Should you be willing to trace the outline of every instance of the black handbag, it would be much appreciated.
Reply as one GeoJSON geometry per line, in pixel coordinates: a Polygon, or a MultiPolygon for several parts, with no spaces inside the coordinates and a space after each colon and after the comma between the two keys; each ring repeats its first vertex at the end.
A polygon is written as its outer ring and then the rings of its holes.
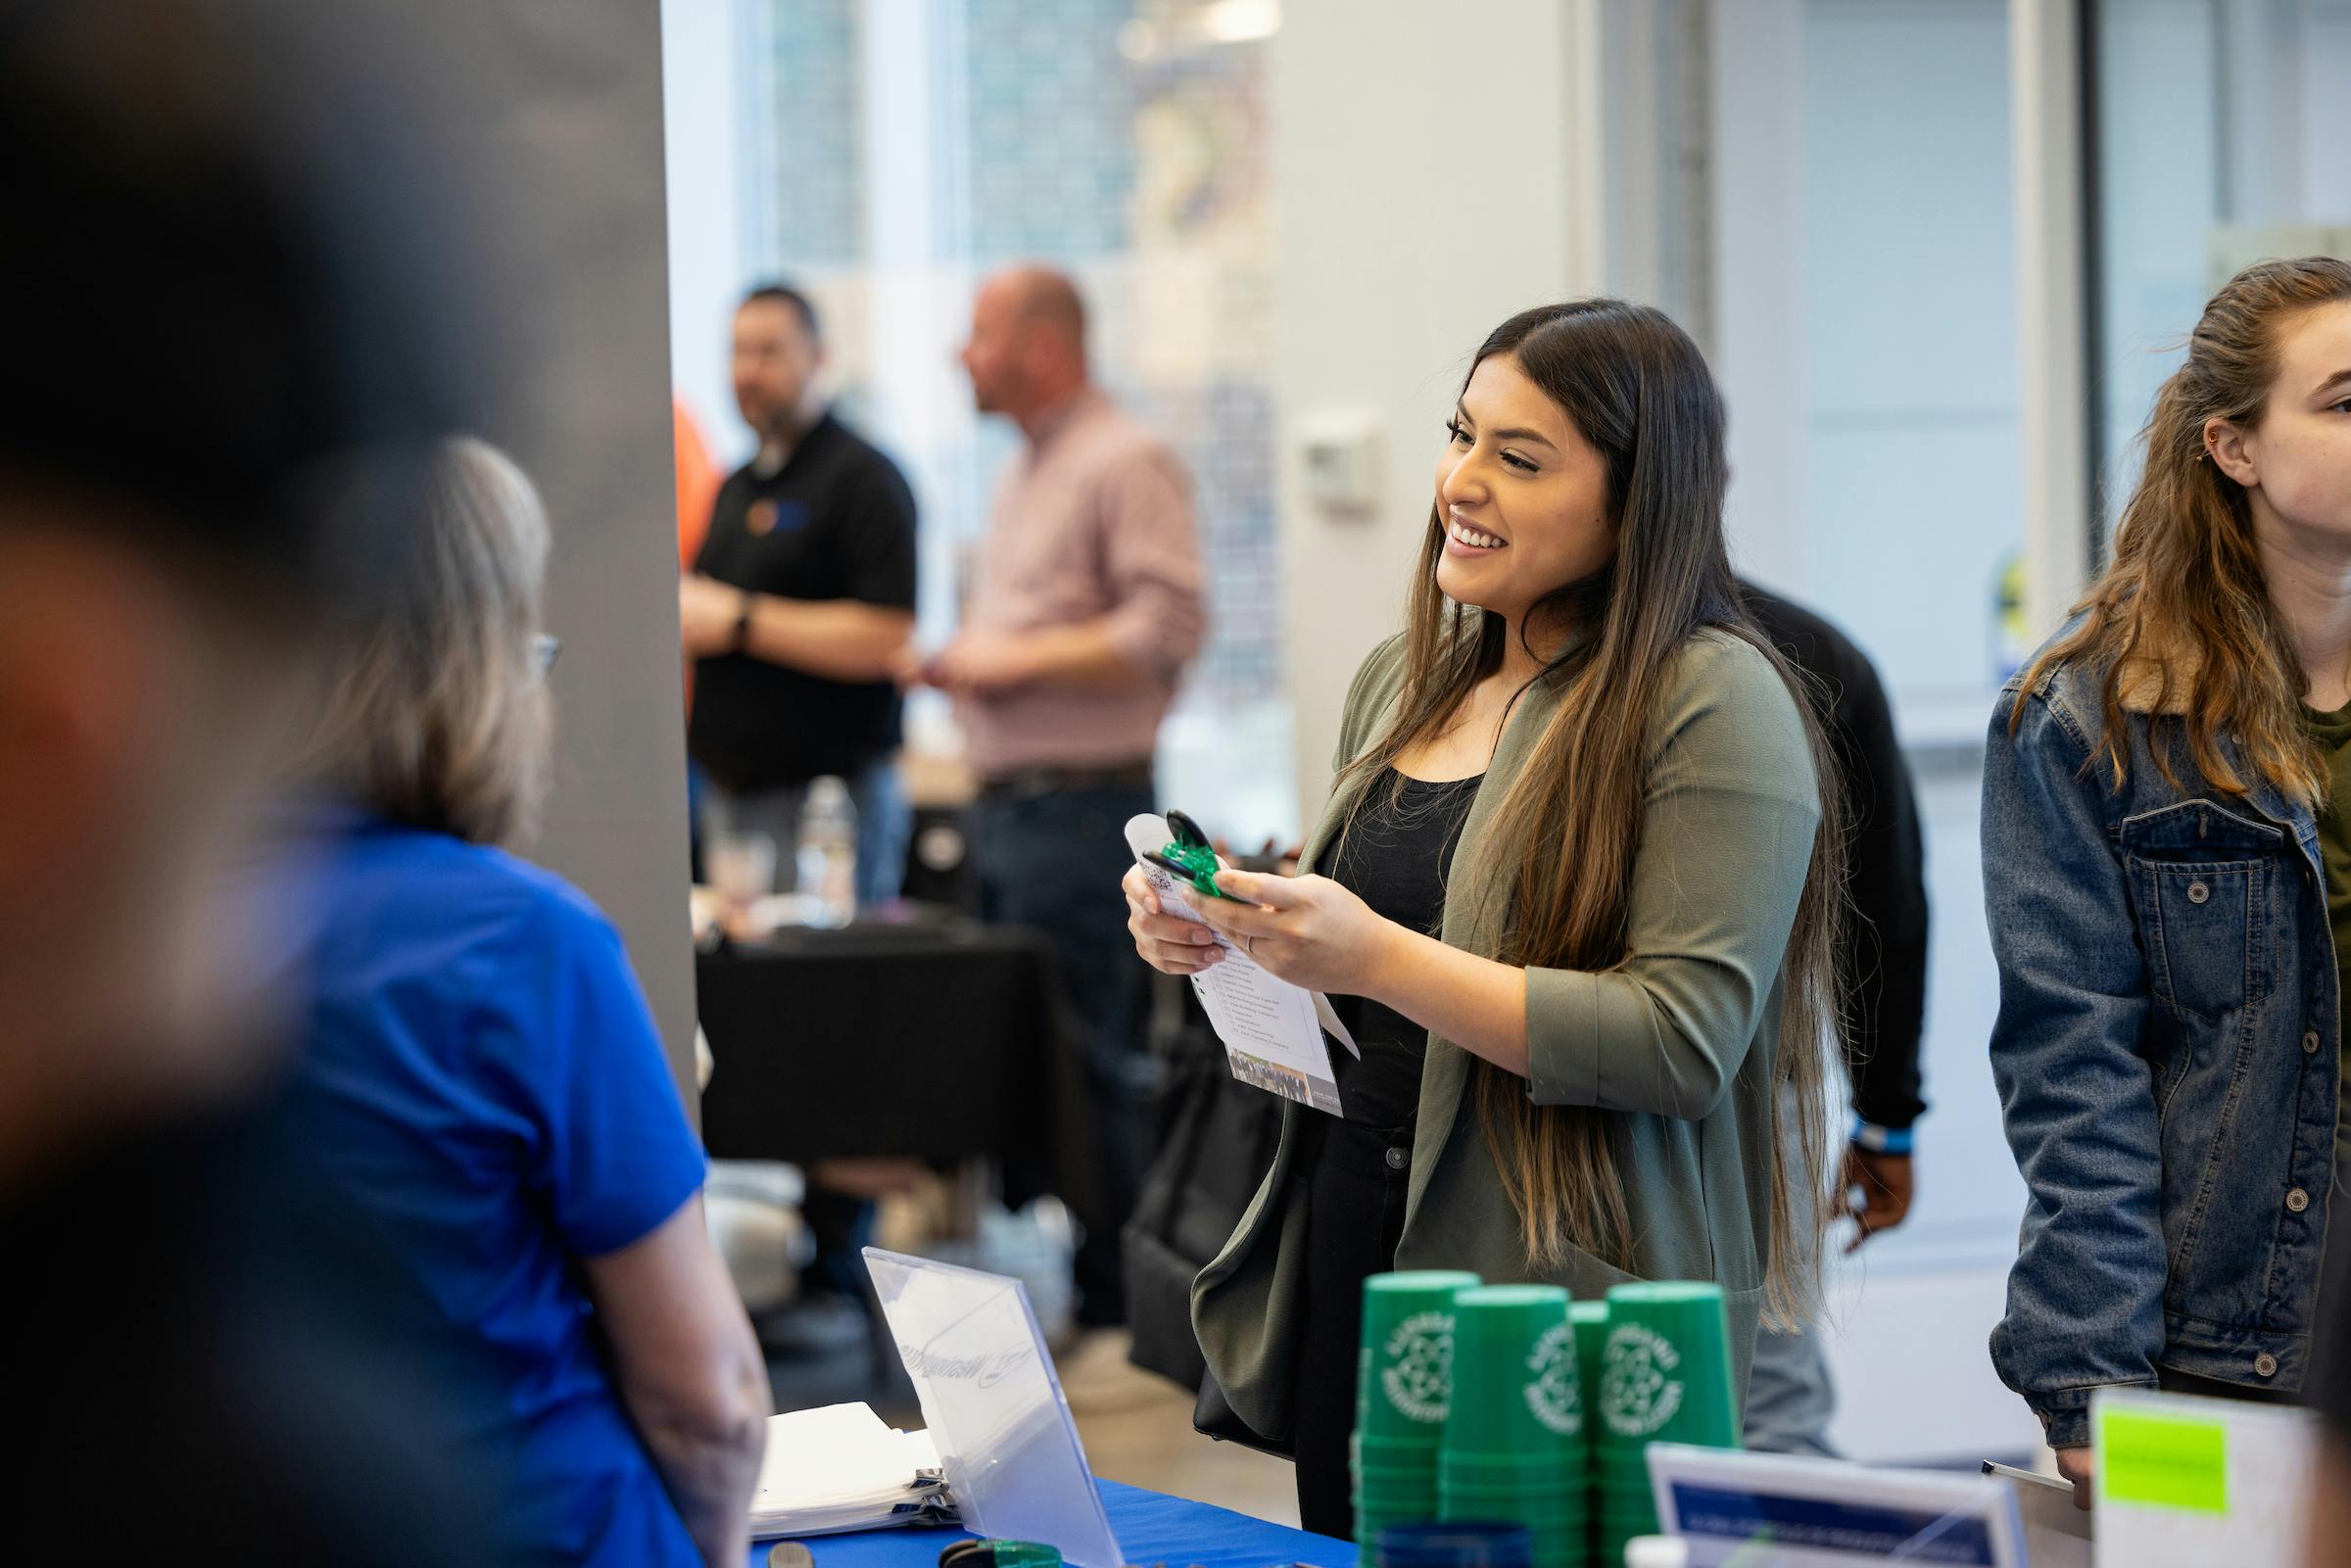
{"type": "Polygon", "coordinates": [[[1210,1375],[1204,1374],[1194,1412],[1195,1430],[1216,1440],[1228,1442],[1284,1459],[1295,1459],[1294,1442],[1266,1438],[1247,1425],[1230,1406],[1220,1384],[1210,1375]]]}
{"type": "Polygon", "coordinates": [[[1193,1279],[1223,1247],[1271,1164],[1279,1136],[1282,1101],[1233,1079],[1225,1053],[1185,986],[1183,1022],[1166,1037],[1167,1068],[1159,1104],[1159,1154],[1146,1175],[1123,1241],[1132,1363],[1199,1392],[1194,1425],[1207,1435],[1285,1456],[1289,1449],[1255,1433],[1233,1413],[1207,1368],[1189,1318],[1193,1279]]]}

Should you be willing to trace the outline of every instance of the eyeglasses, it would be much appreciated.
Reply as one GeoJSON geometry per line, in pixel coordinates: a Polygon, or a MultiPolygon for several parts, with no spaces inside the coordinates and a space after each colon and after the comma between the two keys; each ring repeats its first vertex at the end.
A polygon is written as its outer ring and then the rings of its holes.
{"type": "Polygon", "coordinates": [[[533,640],[533,649],[538,666],[542,672],[552,671],[560,653],[562,645],[560,639],[552,635],[539,634],[533,640]]]}

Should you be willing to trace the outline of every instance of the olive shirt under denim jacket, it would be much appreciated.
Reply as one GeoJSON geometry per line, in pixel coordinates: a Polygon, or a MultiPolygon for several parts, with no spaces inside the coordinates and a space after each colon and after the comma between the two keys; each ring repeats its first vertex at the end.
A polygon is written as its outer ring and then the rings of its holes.
{"type": "Polygon", "coordinates": [[[2337,975],[2313,813],[2262,784],[2237,801],[2206,785],[2183,754],[2176,764],[2184,788],[2166,784],[2148,747],[2153,717],[2177,709],[2190,671],[2174,658],[2168,697],[2154,669],[2128,672],[2120,692],[2128,727],[2128,781],[2117,790],[2105,759],[2098,671],[2068,663],[2026,689],[2011,680],[1991,719],[1981,818],[1987,907],[2001,991],[1991,1053],[2010,1142],[2029,1193],[2004,1318],[1990,1342],[1998,1375],[2036,1410],[2056,1448],[2087,1444],[2089,1398],[2098,1387],[2156,1387],[2158,1367],[2256,1388],[2295,1390],[2305,1376],[2326,1234],[2338,1093],[2337,975]]]}
{"type": "MultiPolygon", "coordinates": [[[[1537,1104],[1596,1106],[1614,1113],[1632,1237],[1632,1275],[1579,1252],[1555,1268],[1529,1269],[1524,1234],[1482,1128],[1467,1053],[1432,1033],[1424,1059],[1404,1227],[1395,1261],[1399,1268],[1467,1268],[1494,1282],[1540,1278],[1591,1299],[1629,1277],[1718,1280],[1726,1291],[1738,1388],[1744,1391],[1765,1274],[1776,1051],[1786,944],[1805,879],[1820,810],[1803,723],[1788,688],[1756,648],[1723,633],[1705,630],[1686,643],[1653,727],[1628,915],[1627,957],[1604,974],[1538,968],[1527,971],[1528,1093],[1537,1104]]],[[[1208,1363],[1235,1415],[1271,1444],[1291,1442],[1303,1283],[1309,1172],[1299,1152],[1309,1109],[1287,1105],[1274,1163],[1228,1243],[1194,1284],[1191,1315],[1208,1363]]],[[[1494,812],[1558,709],[1567,677],[1540,680],[1513,707],[1462,832],[1439,934],[1450,945],[1490,958],[1500,952],[1506,889],[1495,869],[1473,876],[1494,812]]],[[[1399,639],[1374,651],[1358,673],[1344,711],[1337,766],[1350,760],[1380,735],[1404,680],[1399,639]]],[[[1329,853],[1347,803],[1335,794],[1307,842],[1303,871],[1329,853]]]]}

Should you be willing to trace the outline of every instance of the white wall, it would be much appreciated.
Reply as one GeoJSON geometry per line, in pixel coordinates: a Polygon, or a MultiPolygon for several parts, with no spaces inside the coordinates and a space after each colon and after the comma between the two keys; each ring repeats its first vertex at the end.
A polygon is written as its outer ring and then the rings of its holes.
{"type": "Polygon", "coordinates": [[[1327,786],[1341,705],[1360,657],[1401,625],[1405,587],[1428,514],[1441,428],[1476,345],[1499,321],[1526,307],[1590,291],[1574,261],[1587,237],[1578,210],[1585,188],[1568,132],[1577,94],[1576,32],[1585,7],[1547,0],[1493,0],[1440,7],[1404,0],[1289,0],[1274,44],[1274,205],[1278,224],[1276,378],[1285,665],[1295,709],[1295,746],[1303,821],[1312,822],[1327,786]],[[1361,409],[1376,423],[1384,484],[1381,505],[1365,520],[1334,520],[1312,511],[1301,497],[1294,432],[1319,414],[1361,409]]]}
{"type": "Polygon", "coordinates": [[[1888,680],[1918,777],[1932,923],[1917,1203],[1908,1223],[1837,1268],[1827,1350],[1844,1396],[1833,1439],[1862,1459],[1949,1459],[2025,1451],[2037,1443],[2037,1423],[1991,1373],[1985,1338],[1998,1317],[2024,1194],[2002,1133],[1986,1052],[1997,985],[1984,917],[1978,832],[1979,748],[1995,683],[1991,593],[1997,564],[2023,538],[2005,7],[1999,0],[1742,0],[1712,8],[1715,364],[1728,406],[1732,473],[1728,519],[1738,567],[1828,614],[1869,650],[1888,680]]]}

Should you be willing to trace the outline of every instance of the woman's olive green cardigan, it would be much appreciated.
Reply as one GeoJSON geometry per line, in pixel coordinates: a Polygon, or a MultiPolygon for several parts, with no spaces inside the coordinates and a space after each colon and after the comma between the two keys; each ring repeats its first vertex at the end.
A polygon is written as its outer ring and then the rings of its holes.
{"type": "MultiPolygon", "coordinates": [[[[1655,719],[1628,918],[1628,957],[1604,974],[1532,968],[1527,980],[1528,1092],[1538,1104],[1596,1106],[1616,1114],[1633,1238],[1631,1276],[1579,1252],[1555,1268],[1533,1269],[1470,1089],[1472,1057],[1432,1033],[1424,1061],[1399,1268],[1466,1268],[1494,1282],[1543,1278],[1591,1299],[1626,1278],[1715,1279],[1725,1288],[1739,1389],[1751,1357],[1766,1264],[1769,1179],[1774,1153],[1771,1078],[1778,1034],[1784,957],[1821,812],[1803,724],[1793,695],[1759,651],[1728,635],[1707,630],[1686,644],[1655,719]]],[[[1191,1315],[1208,1362],[1235,1412],[1267,1440],[1290,1442],[1304,1278],[1308,1171],[1299,1152],[1308,1109],[1288,1105],[1272,1166],[1222,1253],[1194,1282],[1191,1315]]],[[[1498,875],[1474,878],[1493,814],[1561,697],[1562,681],[1541,681],[1515,704],[1471,808],[1453,863],[1464,873],[1447,889],[1441,936],[1450,946],[1495,956],[1505,896],[1498,875]]],[[[1338,762],[1355,757],[1380,731],[1403,684],[1402,639],[1376,649],[1357,674],[1344,711],[1338,762]]],[[[1306,844],[1305,870],[1329,850],[1346,803],[1334,795],[1306,844]]]]}

